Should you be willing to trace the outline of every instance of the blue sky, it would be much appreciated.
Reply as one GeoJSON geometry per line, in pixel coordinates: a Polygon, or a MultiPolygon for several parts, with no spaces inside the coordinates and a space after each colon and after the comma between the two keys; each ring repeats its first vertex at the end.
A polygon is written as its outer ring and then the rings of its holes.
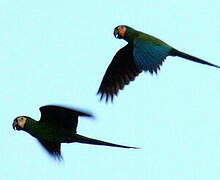
{"type": "Polygon", "coordinates": [[[8,180],[21,179],[44,180],[75,179],[79,180],[90,179],[101,179],[110,180],[114,179],[163,180],[198,180],[218,179],[220,175],[220,122],[219,118],[220,96],[220,88],[219,84],[220,70],[191,62],[175,57],[169,57],[164,63],[158,76],[152,76],[148,73],[143,73],[133,82],[122,91],[112,104],[100,103],[96,93],[107,66],[118,49],[125,45],[125,41],[115,39],[112,33],[115,26],[125,24],[155,36],[180,50],[220,65],[219,45],[220,39],[220,28],[219,19],[220,3],[216,0],[186,0],[181,2],[173,0],[162,1],[142,0],[138,2],[129,0],[113,1],[82,1],[67,0],[63,1],[41,0],[0,0],[0,18],[1,26],[0,30],[1,88],[0,92],[1,114],[0,124],[2,129],[0,139],[1,154],[0,179],[8,180]],[[76,144],[62,144],[62,150],[64,162],[58,163],[48,156],[34,138],[24,132],[13,131],[12,126],[13,119],[20,115],[26,115],[38,120],[40,118],[39,107],[48,104],[60,104],[72,106],[92,112],[96,117],[96,121],[91,121],[86,118],[80,118],[78,129],[79,134],[119,144],[142,147],[138,150],[124,149],[76,144]]]}

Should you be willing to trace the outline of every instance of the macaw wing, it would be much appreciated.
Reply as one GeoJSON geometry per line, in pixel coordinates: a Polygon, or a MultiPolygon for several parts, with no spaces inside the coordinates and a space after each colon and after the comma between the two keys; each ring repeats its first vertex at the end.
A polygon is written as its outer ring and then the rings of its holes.
{"type": "Polygon", "coordinates": [[[60,151],[61,147],[61,143],[56,143],[48,142],[40,140],[39,141],[39,142],[51,156],[60,160],[62,159],[61,150],[60,151]]]}
{"type": "Polygon", "coordinates": [[[40,107],[41,117],[39,122],[44,122],[50,124],[59,128],[63,128],[68,130],[72,130],[75,134],[76,132],[76,131],[78,123],[78,118],[79,116],[83,116],[92,117],[92,115],[87,113],[81,112],[74,109],[69,108],[60,106],[52,105],[46,105],[48,106],[44,106],[40,107]]]}
{"type": "Polygon", "coordinates": [[[134,61],[138,68],[143,70],[145,71],[149,71],[152,75],[155,71],[156,74],[159,69],[160,71],[160,67],[165,59],[169,54],[172,48],[170,46],[166,45],[159,45],[155,43],[147,41],[144,41],[140,39],[136,39],[135,43],[134,44],[134,48],[133,53],[134,57],[134,61]]]}
{"type": "Polygon", "coordinates": [[[133,81],[138,74],[141,73],[141,70],[137,68],[136,64],[134,63],[133,54],[133,48],[132,46],[128,44],[117,52],[113,58],[113,59],[107,69],[103,78],[97,94],[101,94],[100,101],[105,95],[106,99],[106,103],[108,100],[110,96],[112,102],[113,100],[113,96],[117,94],[120,89],[123,89],[126,84],[129,84],[130,81],[133,81]]]}

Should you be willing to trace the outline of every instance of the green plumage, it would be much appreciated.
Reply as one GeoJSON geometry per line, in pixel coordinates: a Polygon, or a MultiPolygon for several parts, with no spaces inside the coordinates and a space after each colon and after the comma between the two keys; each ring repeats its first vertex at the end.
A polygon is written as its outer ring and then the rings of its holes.
{"type": "Polygon", "coordinates": [[[13,123],[13,128],[17,130],[22,130],[28,133],[37,139],[40,143],[47,151],[51,155],[55,158],[62,159],[61,150],[61,143],[71,143],[75,142],[96,145],[100,145],[116,147],[127,148],[135,148],[137,147],[132,147],[115,144],[90,138],[77,134],[76,130],[78,122],[78,116],[83,116],[92,117],[92,115],[72,109],[65,107],[51,105],[49,106],[44,106],[40,108],[41,114],[41,118],[39,122],[29,117],[25,116],[20,116],[15,119],[13,123]]]}
{"type": "Polygon", "coordinates": [[[123,89],[125,85],[129,84],[131,80],[132,82],[142,71],[148,72],[151,74],[158,73],[165,59],[169,56],[176,56],[198,63],[220,68],[220,66],[213,64],[201,59],[183,52],[179,51],[163,41],[153,36],[134,29],[128,26],[124,25],[120,25],[115,28],[113,32],[114,36],[119,39],[123,39],[129,43],[123,47],[116,53],[106,71],[99,88],[97,94],[101,94],[100,101],[105,97],[106,103],[110,98],[112,102],[114,97],[118,94],[119,90],[123,89]]]}
{"type": "Polygon", "coordinates": [[[50,124],[37,121],[31,118],[28,118],[28,119],[23,130],[27,132],[36,138],[43,141],[54,142],[59,143],[63,143],[67,141],[68,139],[72,139],[73,141],[73,134],[72,132],[65,129],[58,128],[50,124]]]}
{"type": "Polygon", "coordinates": [[[124,39],[125,40],[129,43],[130,43],[134,44],[133,43],[138,40],[138,41],[145,42],[150,42],[158,46],[167,46],[171,47],[170,46],[161,40],[151,35],[144,33],[140,31],[138,31],[128,26],[126,26],[127,28],[124,39]]]}

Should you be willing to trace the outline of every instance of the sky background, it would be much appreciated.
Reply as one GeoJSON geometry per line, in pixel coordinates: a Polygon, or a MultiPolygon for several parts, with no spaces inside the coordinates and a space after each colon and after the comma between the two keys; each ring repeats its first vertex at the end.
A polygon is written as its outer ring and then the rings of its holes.
{"type": "Polygon", "coordinates": [[[187,0],[183,1],[171,0],[164,1],[160,0],[137,1],[129,0],[111,1],[95,0],[91,1],[85,0],[78,1],[72,0],[59,1],[55,0],[0,0],[0,57],[1,61],[0,72],[0,97],[1,117],[0,124],[1,128],[0,143],[0,179],[9,180],[19,179],[46,180],[74,179],[81,180],[90,179],[103,180],[121,179],[136,180],[197,180],[218,179],[220,175],[220,121],[219,117],[220,97],[220,70],[188,61],[177,57],[168,57],[164,63],[158,76],[152,76],[148,73],[143,73],[133,82],[122,91],[112,104],[99,103],[99,98],[96,94],[105,71],[114,55],[127,42],[113,38],[113,30],[117,25],[125,24],[155,36],[180,50],[220,65],[219,43],[220,39],[220,2],[216,0],[187,0]],[[63,162],[54,161],[41,147],[34,138],[24,132],[14,131],[11,126],[14,118],[20,115],[26,115],[38,120],[40,116],[39,107],[48,104],[59,104],[75,107],[93,113],[96,117],[95,121],[80,117],[78,128],[78,133],[86,136],[120,144],[142,147],[138,150],[86,145],[75,143],[62,145],[63,162]]]}

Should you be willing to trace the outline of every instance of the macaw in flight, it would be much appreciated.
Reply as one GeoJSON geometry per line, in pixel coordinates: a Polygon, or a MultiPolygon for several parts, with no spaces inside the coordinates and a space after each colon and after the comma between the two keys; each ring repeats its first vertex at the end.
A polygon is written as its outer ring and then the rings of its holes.
{"type": "Polygon", "coordinates": [[[24,116],[20,116],[14,119],[12,126],[14,130],[22,130],[28,133],[37,139],[40,143],[51,156],[59,160],[62,160],[61,149],[61,143],[72,143],[76,142],[94,145],[99,145],[116,147],[125,148],[131,148],[138,149],[135,147],[125,146],[106,142],[99,140],[94,139],[77,134],[77,131],[76,131],[78,123],[78,116],[92,117],[92,115],[88,113],[77,111],[77,110],[65,107],[53,105],[49,105],[40,107],[41,117],[39,121],[34,120],[30,117],[24,116]]]}
{"type": "Polygon", "coordinates": [[[113,102],[113,97],[118,94],[118,91],[123,89],[125,85],[129,84],[129,82],[134,80],[137,75],[143,71],[147,71],[151,73],[151,74],[156,73],[160,70],[160,67],[167,56],[177,56],[192,61],[199,63],[204,64],[218,68],[220,68],[220,66],[213,64],[196,57],[190,55],[180,51],[176,49],[159,39],[150,35],[134,29],[128,26],[124,25],[120,25],[115,28],[113,33],[116,38],[120,39],[124,39],[128,44],[122,48],[116,53],[107,69],[103,78],[100,86],[97,93],[101,95],[100,100],[102,100],[104,96],[107,102],[110,98],[113,102]]]}

